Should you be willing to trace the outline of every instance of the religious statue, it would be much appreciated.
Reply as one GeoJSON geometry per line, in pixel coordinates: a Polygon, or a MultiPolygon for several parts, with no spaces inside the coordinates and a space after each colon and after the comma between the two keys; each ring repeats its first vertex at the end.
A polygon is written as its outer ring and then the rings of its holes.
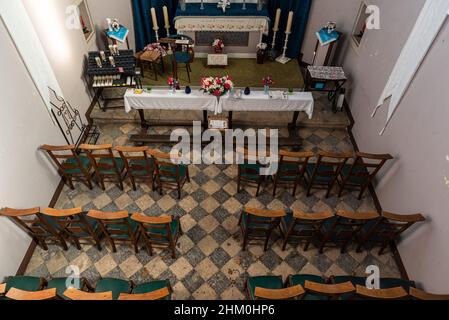
{"type": "Polygon", "coordinates": [[[224,13],[225,13],[227,8],[230,8],[231,5],[230,0],[220,0],[217,5],[218,8],[222,8],[223,12],[224,13]]]}

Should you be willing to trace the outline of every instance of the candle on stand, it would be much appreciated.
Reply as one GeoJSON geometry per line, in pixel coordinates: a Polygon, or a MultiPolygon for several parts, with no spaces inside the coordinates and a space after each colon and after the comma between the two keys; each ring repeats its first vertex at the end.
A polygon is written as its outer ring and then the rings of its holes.
{"type": "Polygon", "coordinates": [[[109,59],[111,66],[115,67],[115,60],[113,56],[110,56],[109,59]]]}
{"type": "Polygon", "coordinates": [[[163,12],[165,24],[165,27],[170,26],[169,17],[168,10],[167,6],[163,6],[163,12]]]}
{"type": "Polygon", "coordinates": [[[153,27],[154,30],[158,30],[159,29],[158,24],[156,13],[156,12],[155,8],[151,8],[151,12],[153,27]]]}
{"type": "Polygon", "coordinates": [[[97,57],[95,58],[97,66],[100,68],[102,68],[102,62],[100,58],[101,57],[97,57]]]}
{"type": "Polygon", "coordinates": [[[289,12],[288,20],[287,24],[286,33],[291,33],[293,21],[294,12],[292,11],[289,12]]]}
{"type": "Polygon", "coordinates": [[[281,14],[281,10],[279,7],[276,12],[276,15],[273,31],[277,32],[278,30],[279,32],[279,26],[281,14]]]}
{"type": "Polygon", "coordinates": [[[100,51],[100,56],[102,61],[106,61],[106,56],[104,51],[100,51]]]}

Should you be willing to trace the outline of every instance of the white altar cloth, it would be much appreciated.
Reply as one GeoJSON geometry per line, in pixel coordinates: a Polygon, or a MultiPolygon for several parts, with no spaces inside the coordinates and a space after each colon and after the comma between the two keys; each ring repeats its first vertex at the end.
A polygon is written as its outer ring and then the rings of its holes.
{"type": "Polygon", "coordinates": [[[139,110],[143,110],[147,109],[154,110],[177,110],[200,111],[205,111],[216,112],[218,101],[216,97],[200,92],[197,90],[192,90],[192,93],[188,95],[184,91],[180,90],[175,93],[167,89],[161,89],[153,90],[149,93],[135,94],[133,89],[128,89],[124,97],[125,106],[125,110],[128,114],[132,109],[139,110]]]}
{"type": "Polygon", "coordinates": [[[244,112],[248,111],[267,112],[293,112],[298,111],[306,113],[311,120],[313,116],[314,106],[314,99],[311,92],[297,92],[288,96],[288,99],[272,99],[261,91],[252,91],[249,96],[244,96],[240,99],[233,99],[226,95],[220,99],[217,107],[216,114],[231,111],[240,111],[244,112]]]}

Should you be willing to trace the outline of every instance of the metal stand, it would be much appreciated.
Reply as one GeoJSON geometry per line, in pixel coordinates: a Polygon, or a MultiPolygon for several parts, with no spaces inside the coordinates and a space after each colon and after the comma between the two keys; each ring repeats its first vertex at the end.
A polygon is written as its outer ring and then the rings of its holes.
{"type": "Polygon", "coordinates": [[[284,64],[289,63],[287,62],[291,61],[291,58],[286,57],[286,53],[288,48],[288,44],[290,33],[286,33],[285,45],[283,49],[283,54],[275,60],[278,62],[284,64]]]}
{"type": "Polygon", "coordinates": [[[167,33],[167,37],[170,37],[170,26],[165,26],[166,32],[167,33]]]}
{"type": "Polygon", "coordinates": [[[272,47],[270,51],[269,52],[269,57],[271,60],[275,60],[276,58],[276,48],[275,50],[276,42],[277,30],[274,30],[273,28],[274,33],[273,36],[272,47]]]}
{"type": "Polygon", "coordinates": [[[159,33],[158,32],[159,28],[154,28],[156,40],[156,42],[159,42],[159,33]]]}

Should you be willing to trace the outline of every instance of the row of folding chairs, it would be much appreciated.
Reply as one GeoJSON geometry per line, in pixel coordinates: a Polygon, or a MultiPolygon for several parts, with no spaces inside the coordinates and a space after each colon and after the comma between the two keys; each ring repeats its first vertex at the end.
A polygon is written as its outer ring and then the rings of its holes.
{"type": "Polygon", "coordinates": [[[164,189],[176,189],[178,192],[178,197],[181,198],[181,191],[186,182],[190,182],[189,172],[187,166],[173,163],[171,155],[152,150],[147,147],[114,147],[110,144],[104,145],[90,145],[84,144],[77,148],[73,145],[65,146],[53,146],[45,145],[40,148],[47,152],[56,165],[60,174],[72,189],[74,189],[73,180],[80,180],[86,183],[91,190],[93,188],[92,181],[92,177],[95,176],[101,188],[105,191],[105,181],[112,181],[117,183],[122,191],[124,188],[124,180],[129,178],[132,184],[133,190],[137,190],[136,181],[148,181],[152,189],[158,191],[161,195],[164,189]],[[119,157],[114,156],[114,151],[118,152],[119,157]]]}
{"type": "MultiPolygon", "coordinates": [[[[320,152],[316,154],[312,152],[292,152],[281,150],[279,153],[279,166],[276,174],[269,178],[273,183],[273,194],[274,198],[278,189],[281,186],[293,189],[292,195],[295,196],[299,187],[303,185],[306,190],[308,198],[311,194],[312,189],[322,189],[326,190],[326,198],[328,198],[333,188],[337,185],[339,189],[338,194],[340,198],[345,190],[359,190],[358,198],[361,199],[378,173],[388,160],[394,159],[391,155],[387,154],[349,153],[342,153],[320,152]],[[317,159],[313,164],[310,159],[317,159]]],[[[259,156],[244,149],[244,164],[239,165],[238,176],[238,192],[241,192],[243,185],[257,186],[256,197],[259,195],[262,185],[266,182],[268,177],[260,174],[260,170],[268,165],[261,162],[259,156]]]]}
{"type": "Polygon", "coordinates": [[[283,241],[283,251],[289,243],[305,243],[304,250],[307,251],[311,243],[317,245],[321,254],[326,246],[339,246],[343,254],[351,243],[357,243],[357,253],[368,245],[379,244],[381,248],[378,254],[382,255],[389,245],[395,242],[402,234],[416,223],[426,221],[422,214],[406,215],[400,215],[387,212],[355,212],[339,211],[335,214],[331,212],[309,213],[298,211],[291,213],[281,210],[264,210],[252,208],[245,208],[242,212],[239,223],[243,237],[243,250],[245,250],[249,242],[255,240],[264,240],[264,251],[268,249],[269,241],[279,227],[283,241]]]}
{"type": "Polygon", "coordinates": [[[290,275],[284,283],[281,276],[266,276],[252,277],[248,278],[245,287],[248,300],[368,300],[405,300],[409,299],[420,300],[449,300],[449,295],[443,295],[431,294],[416,288],[414,282],[400,279],[390,278],[383,278],[379,279],[379,288],[371,289],[367,287],[367,279],[362,277],[344,276],[332,276],[329,278],[324,278],[314,275],[298,274],[300,275],[290,275]]]}
{"type": "Polygon", "coordinates": [[[169,281],[165,280],[159,281],[153,281],[146,283],[136,285],[131,281],[109,278],[99,279],[94,287],[84,278],[55,278],[48,281],[43,278],[24,276],[17,276],[6,279],[6,283],[0,284],[0,300],[4,299],[8,300],[20,300],[24,301],[31,300],[102,300],[171,300],[172,290],[169,281]]]}
{"type": "Polygon", "coordinates": [[[150,255],[153,255],[153,247],[167,247],[171,249],[173,258],[176,258],[176,244],[182,232],[180,221],[177,217],[166,216],[152,217],[136,213],[131,216],[126,211],[118,212],[103,212],[92,210],[86,213],[80,208],[61,210],[50,208],[41,210],[37,208],[22,210],[6,208],[0,210],[0,216],[8,217],[25,230],[44,250],[48,250],[47,243],[55,243],[62,246],[64,250],[68,250],[67,241],[72,242],[80,251],[82,242],[87,242],[96,246],[98,250],[102,250],[102,242],[109,242],[114,252],[117,252],[117,243],[126,242],[133,245],[137,254],[139,250],[139,240],[143,241],[150,255]]]}

